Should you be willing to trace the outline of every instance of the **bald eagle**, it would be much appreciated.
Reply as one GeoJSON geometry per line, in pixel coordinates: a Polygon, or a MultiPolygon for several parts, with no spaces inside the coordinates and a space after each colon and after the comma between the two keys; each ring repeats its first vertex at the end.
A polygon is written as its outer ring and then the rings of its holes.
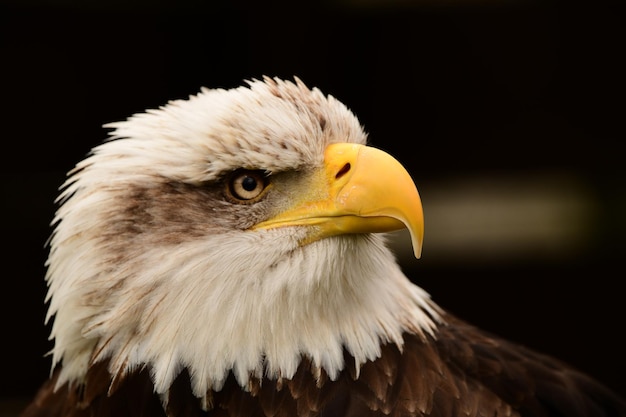
{"type": "Polygon", "coordinates": [[[244,416],[248,417],[345,416],[626,416],[626,403],[601,383],[552,358],[488,334],[445,311],[405,276],[385,242],[385,233],[408,227],[415,255],[420,257],[424,222],[419,194],[407,170],[393,157],[366,144],[366,134],[356,117],[339,101],[299,81],[264,77],[233,89],[202,89],[198,94],[109,125],[112,134],[70,172],[59,196],[47,264],[48,320],[52,320],[52,372],[21,416],[118,416],[244,416]]]}

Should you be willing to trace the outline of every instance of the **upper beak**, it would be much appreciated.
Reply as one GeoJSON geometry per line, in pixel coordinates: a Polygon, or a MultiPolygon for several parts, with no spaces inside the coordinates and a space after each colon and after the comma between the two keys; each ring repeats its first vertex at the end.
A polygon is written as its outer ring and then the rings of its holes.
{"type": "Polygon", "coordinates": [[[289,207],[273,217],[254,226],[253,229],[268,229],[287,226],[313,226],[303,244],[309,243],[326,237],[340,234],[359,233],[387,232],[401,229],[405,227],[409,229],[415,256],[419,258],[421,254],[424,229],[423,212],[419,194],[413,181],[404,167],[390,155],[378,149],[358,144],[344,143],[336,143],[328,146],[325,151],[324,164],[316,170],[307,182],[307,191],[292,198],[289,207]]]}

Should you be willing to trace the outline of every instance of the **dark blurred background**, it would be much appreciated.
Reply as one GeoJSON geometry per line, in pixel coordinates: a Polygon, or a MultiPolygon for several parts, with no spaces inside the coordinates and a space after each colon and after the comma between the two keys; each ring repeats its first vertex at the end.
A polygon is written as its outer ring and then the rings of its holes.
{"type": "Polygon", "coordinates": [[[624,15],[610,2],[435,0],[354,0],[255,5],[240,2],[154,1],[1,0],[0,4],[1,166],[3,184],[1,216],[3,280],[0,288],[3,376],[0,380],[0,416],[11,415],[31,396],[50,371],[48,328],[45,324],[44,244],[49,234],[57,189],[68,170],[107,135],[101,125],[197,92],[201,86],[230,88],[264,75],[299,78],[344,102],[356,113],[369,134],[371,143],[392,153],[408,167],[421,192],[426,218],[426,235],[422,260],[414,260],[404,248],[409,242],[401,233],[396,236],[398,255],[411,279],[428,291],[441,306],[490,331],[564,359],[626,396],[623,286],[626,221],[626,167],[624,161],[624,15]]]}

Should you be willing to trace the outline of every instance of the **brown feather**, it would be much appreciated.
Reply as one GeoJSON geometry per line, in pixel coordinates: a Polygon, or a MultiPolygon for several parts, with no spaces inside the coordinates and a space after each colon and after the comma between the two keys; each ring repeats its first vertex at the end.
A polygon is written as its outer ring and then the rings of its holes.
{"type": "Polygon", "coordinates": [[[608,389],[590,378],[549,357],[492,336],[451,316],[446,316],[447,324],[440,326],[434,338],[426,339],[407,333],[402,351],[392,344],[382,346],[381,358],[363,364],[357,379],[353,359],[346,353],[346,369],[332,382],[324,372],[312,367],[310,359],[303,359],[294,377],[280,382],[266,379],[251,385],[251,390],[242,389],[231,373],[221,391],[208,393],[212,407],[205,412],[199,399],[192,395],[188,371],[184,370],[177,378],[168,393],[165,408],[151,381],[148,369],[137,370],[119,379],[115,390],[109,391],[112,380],[106,361],[94,364],[89,371],[84,385],[79,387],[66,384],[54,392],[58,370],[42,387],[21,417],[110,417],[164,416],[171,417],[203,416],[254,417],[335,416],[420,416],[443,417],[473,416],[574,417],[626,417],[626,404],[608,389]]]}

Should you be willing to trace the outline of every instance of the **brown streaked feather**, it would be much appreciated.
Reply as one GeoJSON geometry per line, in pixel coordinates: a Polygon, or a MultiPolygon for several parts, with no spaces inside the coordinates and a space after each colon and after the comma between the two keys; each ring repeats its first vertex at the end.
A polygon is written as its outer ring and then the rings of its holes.
{"type": "Polygon", "coordinates": [[[296,415],[292,402],[289,401],[290,394],[287,388],[279,386],[278,382],[273,380],[265,380],[261,385],[260,390],[257,394],[259,399],[260,406],[263,411],[263,415],[270,417],[277,417],[286,412],[287,409],[291,406],[292,408],[290,412],[291,415],[296,415]]]}
{"type": "Polygon", "coordinates": [[[460,416],[581,417],[626,417],[626,404],[608,389],[588,377],[549,357],[492,336],[449,315],[448,324],[440,326],[435,338],[425,341],[416,335],[406,334],[402,352],[393,344],[383,346],[380,359],[363,364],[357,379],[353,359],[346,353],[346,368],[334,382],[322,371],[321,376],[308,359],[303,359],[294,377],[281,382],[265,379],[256,383],[251,391],[242,390],[231,373],[220,392],[210,392],[212,407],[206,412],[202,410],[201,401],[192,395],[188,371],[182,371],[169,390],[165,411],[160,396],[156,395],[147,369],[136,370],[120,380],[114,391],[107,395],[112,378],[105,362],[95,364],[89,372],[84,387],[71,387],[66,384],[57,391],[53,391],[57,373],[41,389],[22,417],[119,417],[156,416],[178,417],[199,416],[249,417],[340,416],[344,417],[407,416],[456,417],[460,416]]]}
{"type": "MultiPolygon", "coordinates": [[[[626,416],[626,402],[598,382],[555,359],[491,335],[451,316],[446,316],[448,324],[439,328],[435,344],[442,359],[451,370],[454,378],[464,377],[469,390],[467,394],[478,393],[478,399],[490,391],[502,402],[508,404],[521,416],[557,416],[580,417],[603,416],[626,416]]],[[[461,394],[464,398],[473,398],[477,396],[461,394]]]]}
{"type": "Polygon", "coordinates": [[[241,389],[237,383],[232,373],[228,378],[222,390],[213,394],[215,402],[214,407],[209,413],[210,416],[239,416],[264,417],[264,413],[259,403],[259,397],[252,396],[252,394],[241,389]]]}
{"type": "MultiPolygon", "coordinates": [[[[184,416],[189,417],[202,416],[203,414],[200,400],[194,396],[191,390],[190,380],[188,372],[185,368],[175,380],[170,389],[167,395],[167,402],[165,406],[167,416],[184,416]]],[[[150,382],[149,386],[153,386],[150,382]]]]}
{"type": "Polygon", "coordinates": [[[160,399],[154,394],[152,384],[146,369],[132,373],[126,378],[120,388],[109,396],[107,394],[111,378],[106,369],[106,364],[95,364],[88,373],[87,382],[82,386],[73,386],[66,383],[54,392],[54,389],[60,370],[56,370],[50,380],[45,383],[37,394],[34,401],[22,412],[21,417],[142,417],[165,416],[160,399]]]}
{"type": "Polygon", "coordinates": [[[58,370],[53,373],[50,379],[45,382],[39,389],[34,398],[22,412],[19,416],[23,417],[66,416],[71,417],[80,415],[81,410],[79,409],[80,399],[77,391],[73,390],[70,392],[66,386],[55,392],[54,390],[58,376],[58,370]]]}

